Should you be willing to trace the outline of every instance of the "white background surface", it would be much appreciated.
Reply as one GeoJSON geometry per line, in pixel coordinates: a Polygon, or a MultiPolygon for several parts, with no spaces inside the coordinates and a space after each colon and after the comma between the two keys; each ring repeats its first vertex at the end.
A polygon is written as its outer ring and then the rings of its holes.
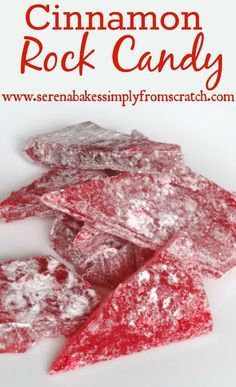
{"type": "MultiPolygon", "coordinates": [[[[27,163],[21,155],[20,150],[28,136],[81,121],[92,120],[106,127],[127,132],[135,128],[154,139],[181,144],[188,164],[197,171],[214,180],[229,190],[236,190],[236,118],[235,105],[219,104],[142,104],[132,107],[123,108],[116,104],[79,104],[75,103],[5,104],[0,102],[1,131],[0,136],[0,200],[10,192],[41,174],[40,168],[27,163]]],[[[236,268],[219,280],[207,280],[206,287],[214,321],[214,332],[208,336],[85,368],[75,372],[53,377],[47,376],[47,370],[53,358],[63,343],[63,339],[43,341],[24,355],[0,355],[0,383],[2,387],[70,387],[78,386],[95,387],[127,387],[131,385],[153,387],[236,387],[236,268]]],[[[30,72],[22,77],[19,72],[19,62],[24,34],[33,34],[26,27],[24,21],[24,10],[33,2],[12,0],[2,5],[3,18],[0,25],[2,53],[0,67],[0,92],[69,92],[74,88],[82,90],[86,88],[96,91],[118,90],[123,91],[130,88],[139,90],[143,88],[154,91],[194,91],[203,87],[207,73],[194,74],[190,72],[171,74],[168,70],[161,75],[135,73],[131,75],[123,75],[114,70],[111,64],[111,47],[121,33],[103,32],[91,35],[91,45],[96,45],[96,71],[88,72],[82,79],[76,74],[66,74],[59,71],[49,74],[30,72]]],[[[218,92],[235,92],[235,49],[233,45],[236,6],[234,0],[218,1],[152,1],[144,2],[140,0],[99,2],[91,1],[76,2],[70,0],[60,2],[68,9],[75,9],[77,4],[79,9],[111,11],[130,10],[199,10],[206,33],[206,49],[216,54],[224,52],[224,75],[218,92]]],[[[51,222],[38,219],[28,219],[24,221],[0,226],[0,260],[23,257],[51,252],[48,237],[51,222]]],[[[143,50],[149,48],[158,53],[162,47],[184,53],[191,47],[194,33],[177,32],[137,33],[138,41],[143,50]]],[[[46,47],[62,50],[79,47],[80,32],[47,32],[34,34],[46,42],[46,47]]]]}

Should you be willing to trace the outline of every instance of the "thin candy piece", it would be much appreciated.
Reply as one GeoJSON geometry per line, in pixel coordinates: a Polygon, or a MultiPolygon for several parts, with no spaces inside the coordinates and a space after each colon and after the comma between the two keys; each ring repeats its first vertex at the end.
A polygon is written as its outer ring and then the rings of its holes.
{"type": "Polygon", "coordinates": [[[77,272],[85,279],[95,285],[109,289],[113,289],[121,282],[136,271],[143,263],[153,255],[153,251],[146,249],[142,249],[130,243],[115,236],[107,235],[107,240],[102,240],[89,250],[75,249],[73,243],[78,231],[82,229],[82,225],[72,218],[64,218],[60,217],[54,221],[50,236],[52,246],[58,254],[74,266],[77,272]]]}
{"type": "Polygon", "coordinates": [[[236,264],[236,200],[234,196],[209,180],[186,169],[185,173],[180,175],[168,174],[153,175],[133,174],[122,174],[106,179],[101,179],[95,182],[90,182],[46,195],[42,198],[43,202],[51,207],[68,213],[72,216],[85,219],[92,224],[96,224],[96,228],[128,240],[141,247],[150,248],[154,250],[159,249],[180,231],[186,232],[198,247],[198,256],[201,267],[206,266],[204,272],[212,276],[214,272],[221,275],[236,264]]]}
{"type": "Polygon", "coordinates": [[[108,169],[118,171],[129,171],[155,174],[159,171],[175,169],[182,167],[183,161],[180,146],[176,145],[160,143],[151,141],[136,131],[129,135],[105,129],[91,122],[85,122],[64,129],[35,137],[30,139],[24,150],[24,154],[32,160],[42,165],[50,166],[54,165],[61,166],[85,169],[108,169]]]}
{"type": "Polygon", "coordinates": [[[206,296],[200,275],[196,272],[194,267],[185,266],[185,262],[164,250],[160,254],[156,254],[145,266],[122,283],[101,303],[99,307],[88,319],[58,356],[51,367],[50,374],[72,370],[101,361],[109,360],[133,353],[195,337],[210,332],[212,328],[212,320],[206,296]]]}
{"type": "Polygon", "coordinates": [[[63,335],[68,336],[73,334],[84,320],[98,304],[100,299],[96,292],[89,284],[76,274],[69,270],[66,266],[50,256],[41,256],[22,260],[13,260],[0,264],[0,353],[19,352],[24,352],[41,339],[63,335]]]}
{"type": "Polygon", "coordinates": [[[55,211],[53,211],[43,204],[40,199],[42,195],[48,192],[57,190],[71,185],[80,184],[91,179],[107,176],[102,171],[80,170],[71,168],[69,169],[54,167],[44,174],[37,180],[13,193],[6,199],[0,202],[0,221],[5,222],[9,222],[26,218],[32,216],[51,217],[55,217],[55,211]]]}

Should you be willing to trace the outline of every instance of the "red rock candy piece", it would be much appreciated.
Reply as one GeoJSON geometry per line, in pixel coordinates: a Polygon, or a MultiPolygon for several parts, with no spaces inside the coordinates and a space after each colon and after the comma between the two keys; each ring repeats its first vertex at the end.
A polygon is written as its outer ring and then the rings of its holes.
{"type": "Polygon", "coordinates": [[[42,203],[40,199],[42,195],[48,192],[57,190],[71,185],[80,184],[91,179],[107,176],[102,171],[80,170],[71,168],[69,169],[54,167],[32,183],[14,192],[6,199],[0,203],[0,221],[5,222],[10,222],[16,220],[23,219],[27,217],[39,215],[37,216],[48,217],[55,216],[55,212],[50,209],[42,203]]]}
{"type": "Polygon", "coordinates": [[[118,284],[136,271],[138,267],[153,255],[153,251],[146,249],[141,249],[134,245],[115,236],[109,235],[109,239],[98,244],[88,251],[78,250],[74,250],[73,243],[76,236],[82,225],[71,219],[56,218],[54,222],[50,237],[52,246],[57,253],[74,266],[76,270],[80,275],[91,283],[95,285],[111,289],[115,288],[118,284]]]}
{"type": "Polygon", "coordinates": [[[195,337],[210,332],[212,328],[212,320],[206,296],[200,276],[193,267],[186,266],[184,261],[163,250],[161,254],[157,254],[143,267],[121,284],[101,303],[99,307],[88,319],[62,351],[54,362],[50,370],[51,374],[79,368],[86,365],[149,349],[150,348],[168,344],[195,337]]]}
{"type": "Polygon", "coordinates": [[[166,174],[157,175],[123,174],[94,182],[85,183],[83,186],[70,188],[44,196],[43,201],[47,204],[60,210],[68,212],[72,216],[86,218],[88,222],[96,222],[96,228],[128,240],[142,247],[147,247],[154,250],[160,248],[176,234],[183,230],[188,233],[198,247],[201,265],[205,262],[206,269],[210,267],[209,276],[213,272],[222,274],[236,264],[236,201],[234,196],[217,185],[187,169],[185,174],[180,175],[166,174]]]}
{"type": "Polygon", "coordinates": [[[69,336],[74,333],[78,327],[98,304],[99,298],[94,289],[77,275],[73,273],[64,265],[55,259],[49,256],[43,256],[21,260],[14,260],[0,264],[0,353],[15,352],[24,352],[35,343],[44,338],[55,337],[61,335],[69,336]]]}
{"type": "Polygon", "coordinates": [[[44,203],[56,209],[66,212],[72,216],[80,218],[81,216],[87,219],[88,222],[96,222],[96,227],[103,231],[112,233],[120,237],[125,238],[143,247],[150,247],[156,249],[162,244],[169,240],[170,234],[175,232],[181,226],[186,226],[186,216],[190,222],[196,211],[196,202],[190,199],[184,193],[182,196],[182,190],[171,186],[171,177],[164,175],[159,176],[155,175],[131,174],[122,174],[106,179],[100,179],[99,181],[86,183],[81,186],[74,186],[67,189],[45,195],[42,199],[44,203]]]}
{"type": "Polygon", "coordinates": [[[44,165],[57,165],[87,169],[108,169],[120,171],[139,171],[145,173],[156,173],[159,171],[174,169],[182,166],[182,159],[181,150],[178,145],[166,144],[151,141],[139,133],[135,131],[130,135],[120,133],[102,128],[91,122],[86,122],[57,131],[45,134],[30,139],[24,150],[25,155],[35,162],[44,165]]]}

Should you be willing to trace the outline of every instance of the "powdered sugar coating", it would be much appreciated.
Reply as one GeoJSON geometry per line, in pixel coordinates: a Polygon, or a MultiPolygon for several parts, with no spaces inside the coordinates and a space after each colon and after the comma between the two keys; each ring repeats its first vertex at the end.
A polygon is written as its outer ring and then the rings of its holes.
{"type": "Polygon", "coordinates": [[[139,171],[145,173],[156,173],[159,171],[181,168],[183,162],[180,147],[177,145],[157,143],[148,139],[136,131],[129,135],[105,129],[91,122],[85,122],[61,130],[41,135],[30,139],[24,150],[24,154],[32,160],[40,164],[49,166],[56,165],[86,169],[109,169],[117,171],[139,171]]]}
{"type": "Polygon", "coordinates": [[[41,202],[40,198],[43,194],[73,185],[82,183],[88,180],[107,176],[103,171],[94,171],[90,170],[84,171],[72,168],[68,169],[55,167],[42,175],[41,177],[30,184],[14,192],[6,199],[0,202],[0,221],[5,222],[9,222],[32,216],[51,217],[55,217],[55,211],[51,210],[41,202]]]}
{"type": "Polygon", "coordinates": [[[14,260],[0,264],[0,352],[24,352],[30,347],[38,341],[44,338],[53,337],[64,335],[68,336],[72,334],[98,304],[100,300],[94,289],[89,284],[58,261],[50,256],[42,256],[21,260],[14,260]]]}
{"type": "Polygon", "coordinates": [[[121,284],[104,300],[100,306],[89,318],[55,360],[49,373],[56,373],[76,369],[97,362],[111,359],[121,356],[205,334],[212,330],[212,321],[209,307],[200,275],[192,268],[185,265],[183,261],[163,250],[161,255],[157,254],[143,267],[121,284]]]}

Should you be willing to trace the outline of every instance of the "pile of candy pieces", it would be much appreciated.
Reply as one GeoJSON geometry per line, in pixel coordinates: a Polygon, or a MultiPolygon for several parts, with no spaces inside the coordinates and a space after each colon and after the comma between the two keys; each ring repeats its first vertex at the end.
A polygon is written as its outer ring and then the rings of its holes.
{"type": "Polygon", "coordinates": [[[236,265],[236,196],[196,173],[186,166],[179,146],[151,141],[135,130],[129,135],[104,129],[88,121],[65,129],[31,138],[23,152],[32,161],[50,169],[31,184],[14,192],[0,204],[0,222],[10,222],[32,216],[50,217],[54,219],[50,237],[52,247],[63,258],[64,263],[50,256],[33,257],[28,259],[7,261],[0,264],[0,352],[4,353],[25,351],[41,339],[63,335],[68,336],[68,343],[52,364],[50,373],[56,373],[72,369],[205,334],[212,330],[212,319],[203,283],[204,276],[218,278],[236,265]]]}

